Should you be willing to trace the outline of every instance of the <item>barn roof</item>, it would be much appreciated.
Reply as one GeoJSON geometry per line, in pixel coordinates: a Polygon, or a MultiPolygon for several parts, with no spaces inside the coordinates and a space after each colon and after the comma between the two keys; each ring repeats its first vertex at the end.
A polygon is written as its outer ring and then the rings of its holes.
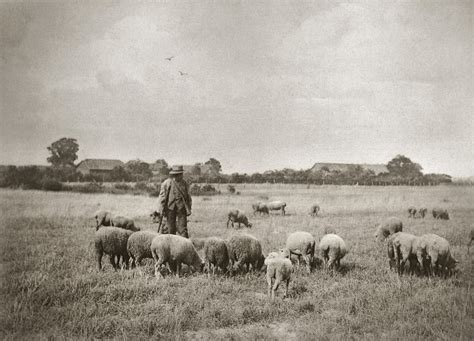
{"type": "Polygon", "coordinates": [[[116,167],[120,166],[124,167],[124,163],[122,161],[114,159],[84,159],[84,160],[80,162],[77,166],[78,167],[84,167],[89,169],[100,170],[112,170],[116,167]]]}
{"type": "Polygon", "coordinates": [[[383,172],[388,172],[386,165],[382,164],[357,164],[335,163],[315,163],[311,169],[314,172],[326,167],[331,171],[342,171],[340,172],[346,171],[351,167],[356,166],[360,166],[365,169],[367,170],[371,170],[376,174],[385,173],[383,172]]]}

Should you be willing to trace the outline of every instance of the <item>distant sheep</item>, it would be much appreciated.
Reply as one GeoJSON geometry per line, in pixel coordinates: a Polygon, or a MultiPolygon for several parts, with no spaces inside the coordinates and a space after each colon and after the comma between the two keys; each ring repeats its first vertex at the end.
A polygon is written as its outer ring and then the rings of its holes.
{"type": "Polygon", "coordinates": [[[396,266],[397,271],[399,275],[403,274],[407,260],[410,264],[410,268],[413,272],[417,268],[418,262],[416,256],[415,247],[415,243],[418,237],[408,233],[398,232],[391,235],[388,239],[387,244],[387,248],[389,260],[389,264],[391,269],[396,266]]]}
{"type": "Polygon", "coordinates": [[[258,239],[251,235],[247,234],[240,234],[231,237],[227,242],[230,268],[233,273],[244,267],[247,273],[252,265],[252,271],[257,271],[261,269],[264,263],[265,258],[262,253],[262,249],[261,244],[258,239]]]}
{"type": "Polygon", "coordinates": [[[428,211],[427,208],[420,208],[418,211],[418,216],[421,218],[425,218],[427,211],[428,211]]]}
{"type": "Polygon", "coordinates": [[[111,222],[112,226],[121,228],[133,231],[139,231],[140,229],[136,227],[133,220],[129,218],[121,216],[116,216],[112,217],[111,222]]]}
{"type": "Polygon", "coordinates": [[[449,220],[450,218],[448,211],[445,209],[436,208],[432,210],[433,219],[434,218],[436,219],[449,220]]]}
{"type": "Polygon", "coordinates": [[[277,210],[275,211],[281,210],[282,215],[286,215],[285,214],[286,203],[282,201],[274,201],[267,203],[268,209],[271,211],[277,210]]]}
{"type": "Polygon", "coordinates": [[[265,203],[259,202],[257,203],[252,204],[253,213],[254,215],[257,213],[261,214],[265,214],[269,215],[269,210],[268,206],[265,203]]]}
{"type": "Polygon", "coordinates": [[[216,268],[220,268],[226,274],[229,262],[229,258],[228,251],[226,243],[223,239],[216,237],[210,237],[205,240],[204,247],[204,262],[207,267],[208,275],[209,277],[212,269],[212,275],[214,275],[216,268]]]}
{"type": "Polygon", "coordinates": [[[307,269],[309,274],[311,271],[311,265],[314,259],[315,245],[316,243],[314,237],[310,233],[301,231],[297,231],[289,235],[286,241],[286,247],[291,254],[297,255],[298,259],[298,267],[300,262],[300,257],[302,257],[306,264],[307,269]]]}
{"type": "Polygon", "coordinates": [[[449,242],[445,239],[435,234],[425,234],[420,237],[420,241],[416,248],[416,252],[419,263],[423,265],[423,269],[430,275],[436,274],[445,276],[452,274],[456,266],[457,261],[451,255],[449,242]]]}
{"type": "Polygon", "coordinates": [[[286,288],[284,297],[288,296],[289,285],[293,268],[291,261],[281,253],[273,252],[265,259],[264,263],[267,267],[266,272],[266,276],[268,287],[268,295],[273,301],[275,297],[275,293],[279,286],[282,281],[286,284],[286,288]],[[273,280],[274,282],[272,286],[273,280]]]}
{"type": "Polygon", "coordinates": [[[314,217],[318,216],[318,214],[320,210],[320,206],[317,204],[313,204],[310,209],[310,214],[313,218],[314,217]]]}
{"type": "Polygon", "coordinates": [[[94,217],[96,222],[96,231],[102,226],[112,226],[111,222],[112,216],[112,214],[108,211],[103,210],[99,210],[94,213],[94,217]]]}
{"type": "Polygon", "coordinates": [[[325,234],[322,238],[319,244],[319,248],[322,258],[327,269],[331,269],[335,266],[337,270],[340,266],[340,260],[347,254],[348,250],[346,245],[343,239],[339,236],[335,234],[325,234]]]}
{"type": "Polygon", "coordinates": [[[412,206],[408,208],[408,215],[409,213],[408,217],[411,218],[415,218],[415,217],[417,210],[415,207],[412,206]]]}
{"type": "Polygon", "coordinates": [[[374,236],[377,240],[382,241],[388,237],[388,236],[397,232],[401,232],[403,229],[403,224],[401,220],[395,217],[390,217],[392,218],[389,218],[381,224],[377,225],[376,231],[374,235],[374,236]]]}
{"type": "Polygon", "coordinates": [[[159,270],[163,264],[167,263],[172,272],[179,278],[182,263],[192,267],[196,271],[202,271],[204,264],[190,240],[180,236],[169,234],[158,234],[153,240],[151,246],[151,253],[155,263],[155,275],[158,279],[163,277],[159,270]]]}
{"type": "Polygon", "coordinates": [[[135,233],[134,233],[129,237],[127,245],[127,250],[132,262],[131,263],[132,267],[139,266],[141,265],[141,260],[147,258],[153,258],[151,252],[151,246],[153,239],[159,234],[151,231],[140,231],[135,233]]]}
{"type": "Polygon", "coordinates": [[[252,226],[251,222],[250,224],[247,217],[243,211],[235,210],[231,210],[228,214],[227,228],[229,227],[229,223],[231,223],[231,226],[234,227],[234,223],[238,223],[238,226],[240,229],[241,225],[239,224],[244,224],[244,226],[251,228],[252,226]]]}
{"type": "Polygon", "coordinates": [[[95,251],[97,260],[98,270],[102,271],[102,265],[101,261],[104,254],[110,255],[109,256],[111,264],[116,271],[119,267],[120,256],[126,268],[128,268],[129,255],[127,249],[127,243],[129,238],[133,233],[132,231],[120,228],[107,226],[101,228],[95,232],[95,251]],[[117,257],[117,261],[116,263],[115,257],[117,257]]]}

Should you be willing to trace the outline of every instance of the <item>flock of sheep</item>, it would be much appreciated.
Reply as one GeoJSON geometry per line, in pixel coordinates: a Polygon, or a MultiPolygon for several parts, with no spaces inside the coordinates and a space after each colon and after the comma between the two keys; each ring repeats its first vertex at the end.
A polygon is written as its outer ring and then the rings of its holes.
{"type": "MultiPolygon", "coordinates": [[[[108,211],[97,211],[95,215],[96,224],[95,247],[98,270],[102,271],[102,256],[107,254],[114,269],[119,269],[121,260],[123,267],[139,267],[143,259],[150,258],[154,260],[155,277],[159,278],[163,277],[162,272],[165,265],[169,271],[179,277],[182,263],[199,272],[207,270],[208,276],[215,275],[216,270],[233,275],[237,272],[266,271],[269,296],[274,299],[276,291],[282,282],[286,284],[285,297],[288,293],[288,287],[294,271],[291,259],[295,259],[299,268],[302,259],[309,274],[315,262],[316,248],[316,240],[310,233],[299,231],[289,234],[285,246],[278,250],[271,252],[265,257],[259,240],[250,234],[242,233],[233,236],[226,240],[216,237],[188,239],[180,236],[149,231],[140,231],[135,225],[132,219],[120,216],[115,217],[108,211]],[[203,250],[204,260],[198,255],[198,250],[203,250]]],[[[453,272],[457,262],[451,255],[449,241],[434,234],[418,236],[403,232],[403,225],[400,219],[392,217],[376,227],[375,238],[386,242],[390,269],[396,268],[399,275],[403,274],[407,262],[412,273],[432,275],[437,274],[447,276],[453,272]]],[[[347,254],[348,249],[343,239],[335,234],[326,234],[321,238],[318,246],[319,254],[326,269],[339,269],[341,259],[347,254]]],[[[252,205],[255,213],[268,214],[270,210],[279,210],[285,215],[285,203],[280,201],[267,204],[259,203],[252,205]]],[[[229,212],[227,225],[236,223],[251,227],[245,214],[237,209],[229,212]]],[[[431,212],[436,219],[450,219],[447,210],[435,209],[431,212]]],[[[427,211],[423,208],[419,210],[409,207],[409,217],[424,217],[427,211]]],[[[320,205],[313,205],[310,210],[310,215],[318,215],[320,205]]],[[[471,231],[469,247],[474,237],[474,231],[471,231]]],[[[156,223],[156,211],[150,215],[156,223]]]]}

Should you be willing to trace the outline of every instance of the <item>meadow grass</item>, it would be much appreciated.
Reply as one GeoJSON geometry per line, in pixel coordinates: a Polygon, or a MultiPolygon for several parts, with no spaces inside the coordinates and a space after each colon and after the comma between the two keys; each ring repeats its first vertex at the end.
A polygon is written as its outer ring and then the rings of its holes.
{"type": "Polygon", "coordinates": [[[93,212],[100,208],[109,210],[133,217],[142,229],[157,229],[147,216],[156,206],[156,198],[125,195],[64,193],[0,190],[1,226],[1,283],[0,338],[5,339],[44,338],[91,338],[144,339],[151,338],[178,339],[402,339],[471,339],[474,335],[474,311],[472,290],[473,256],[467,255],[466,242],[474,217],[474,187],[375,187],[276,185],[235,185],[241,195],[222,195],[209,198],[195,197],[189,227],[191,237],[219,236],[225,238],[239,231],[225,228],[228,210],[234,208],[246,210],[253,225],[252,229],[243,229],[261,240],[265,253],[276,250],[284,245],[287,235],[296,230],[309,231],[317,240],[327,231],[337,232],[347,243],[351,251],[342,261],[342,271],[332,274],[316,268],[309,276],[303,269],[295,273],[288,298],[282,299],[282,288],[275,303],[266,298],[266,282],[263,274],[240,275],[232,278],[221,276],[209,279],[203,274],[186,274],[181,278],[167,277],[162,280],[154,279],[152,261],[147,259],[144,271],[130,270],[114,271],[105,261],[105,272],[99,273],[96,268],[93,246],[94,232],[93,212]],[[450,240],[460,271],[456,276],[447,279],[404,276],[400,284],[394,272],[389,271],[384,246],[373,240],[374,225],[390,216],[398,216],[404,221],[404,231],[419,235],[430,231],[450,240]],[[273,214],[269,217],[251,215],[251,203],[266,199],[287,201],[287,217],[273,214]],[[434,220],[430,215],[424,219],[408,219],[406,209],[410,206],[446,207],[452,216],[450,221],[434,220]],[[312,203],[319,203],[321,210],[320,217],[313,218],[308,215],[312,203]]]}

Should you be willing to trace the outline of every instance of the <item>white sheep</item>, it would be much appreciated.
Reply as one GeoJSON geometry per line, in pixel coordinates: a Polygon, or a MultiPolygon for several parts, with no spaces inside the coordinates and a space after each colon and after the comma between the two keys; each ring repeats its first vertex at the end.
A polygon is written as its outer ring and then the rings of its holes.
{"type": "Polygon", "coordinates": [[[289,250],[290,254],[297,255],[298,267],[300,266],[300,257],[302,257],[305,262],[308,273],[312,272],[311,271],[311,266],[313,262],[316,242],[314,238],[310,233],[302,231],[297,231],[289,235],[286,241],[286,245],[285,247],[289,250]]]}
{"type": "Polygon", "coordinates": [[[179,276],[182,263],[192,267],[196,271],[202,271],[204,264],[193,245],[191,240],[180,236],[169,234],[160,234],[154,238],[151,245],[151,251],[155,264],[155,276],[158,278],[163,277],[159,270],[163,264],[167,263],[172,272],[174,272],[178,278],[179,276]]]}
{"type": "Polygon", "coordinates": [[[282,250],[279,252],[273,252],[268,255],[264,262],[266,266],[266,277],[268,288],[268,295],[273,301],[275,297],[275,293],[279,286],[281,282],[286,283],[286,288],[284,297],[288,296],[289,285],[293,268],[292,264],[288,257],[289,257],[289,253],[282,252],[282,250]],[[273,279],[274,281],[273,286],[272,283],[273,279]]]}
{"type": "Polygon", "coordinates": [[[99,210],[94,213],[94,217],[96,222],[96,231],[102,226],[112,226],[111,222],[112,216],[112,215],[109,211],[103,210],[99,210]]]}
{"type": "Polygon", "coordinates": [[[134,221],[130,218],[122,216],[114,216],[111,218],[111,222],[112,226],[118,227],[129,230],[134,231],[139,231],[140,229],[135,226],[134,221]]]}
{"type": "Polygon", "coordinates": [[[216,268],[220,268],[224,273],[227,272],[227,268],[229,263],[229,258],[228,251],[226,243],[223,239],[216,237],[210,237],[205,240],[204,245],[204,262],[207,267],[208,275],[210,277],[211,269],[214,276],[216,268]]]}
{"type": "Polygon", "coordinates": [[[435,234],[425,234],[420,237],[420,240],[416,248],[416,253],[418,258],[418,262],[422,265],[424,271],[430,275],[434,274],[443,275],[445,277],[453,272],[458,262],[451,255],[449,242],[445,239],[435,234]]]}
{"type": "Polygon", "coordinates": [[[341,237],[335,234],[326,234],[321,238],[319,245],[321,256],[327,269],[333,268],[335,266],[337,270],[340,266],[340,260],[347,254],[348,250],[344,241],[341,237]]]}
{"type": "Polygon", "coordinates": [[[141,265],[141,260],[147,258],[153,258],[151,252],[151,246],[153,239],[159,234],[152,231],[140,231],[135,233],[134,233],[129,237],[127,245],[127,250],[129,255],[131,259],[131,263],[132,267],[139,266],[141,265]]]}
{"type": "Polygon", "coordinates": [[[397,271],[399,275],[402,275],[404,271],[406,262],[409,261],[410,265],[410,268],[412,272],[418,267],[418,263],[415,250],[416,248],[416,244],[419,238],[411,234],[403,232],[398,232],[389,236],[387,243],[387,253],[388,253],[390,269],[396,266],[397,271]]]}
{"type": "Polygon", "coordinates": [[[282,215],[286,215],[285,214],[286,203],[278,200],[279,201],[274,201],[267,203],[267,205],[268,209],[272,211],[275,210],[281,210],[282,215]]]}
{"type": "Polygon", "coordinates": [[[381,241],[385,240],[388,236],[397,232],[401,232],[403,229],[403,224],[401,220],[395,217],[391,217],[384,221],[383,223],[376,226],[376,231],[374,235],[374,236],[377,240],[381,241]]]}
{"type": "Polygon", "coordinates": [[[320,210],[320,206],[317,204],[313,204],[310,209],[310,214],[313,218],[314,217],[318,216],[318,214],[320,210]]]}
{"type": "Polygon", "coordinates": [[[248,272],[251,265],[253,271],[257,271],[261,269],[264,263],[265,258],[262,253],[262,248],[258,239],[251,235],[246,234],[233,235],[227,242],[227,245],[229,257],[230,270],[233,272],[237,271],[243,266],[245,266],[245,270],[248,272]]]}
{"type": "Polygon", "coordinates": [[[228,214],[227,228],[229,227],[229,223],[231,223],[231,226],[234,227],[234,223],[238,223],[238,227],[240,228],[240,224],[242,223],[245,227],[251,228],[253,224],[249,223],[249,222],[247,217],[244,212],[237,209],[235,210],[231,210],[228,214]]]}
{"type": "Polygon", "coordinates": [[[111,265],[112,265],[115,270],[118,270],[120,257],[126,268],[128,268],[129,255],[127,249],[127,243],[129,238],[133,233],[132,231],[120,228],[106,226],[101,228],[95,232],[95,247],[98,269],[100,272],[102,269],[102,264],[101,262],[103,254],[109,255],[111,265]],[[117,257],[117,261],[116,263],[115,257],[117,257]]]}

